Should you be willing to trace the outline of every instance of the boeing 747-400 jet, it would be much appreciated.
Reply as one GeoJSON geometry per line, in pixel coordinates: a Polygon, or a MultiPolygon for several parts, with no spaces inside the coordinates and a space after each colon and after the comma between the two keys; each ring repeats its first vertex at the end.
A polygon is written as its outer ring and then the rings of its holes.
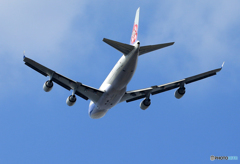
{"type": "Polygon", "coordinates": [[[140,104],[140,108],[144,110],[148,108],[151,103],[150,99],[150,95],[154,95],[160,93],[173,89],[178,88],[175,92],[175,98],[180,99],[185,93],[185,85],[214,75],[222,69],[223,67],[203,73],[166,84],[153,86],[148,88],[130,91],[126,91],[127,86],[134,74],[137,66],[138,57],[146,53],[169,46],[173,45],[175,43],[173,42],[161,44],[144,46],[140,46],[140,42],[137,40],[139,23],[139,16],[140,8],[137,8],[130,44],[126,44],[104,38],[103,41],[113,47],[119,51],[123,54],[105,80],[102,84],[99,89],[88,86],[76,81],[70,79],[54,71],[24,56],[23,60],[26,65],[45,76],[50,76],[49,80],[44,83],[43,87],[44,91],[49,92],[52,88],[54,82],[68,90],[72,90],[72,94],[68,97],[66,101],[67,105],[71,106],[75,104],[76,100],[76,95],[86,100],[91,99],[88,112],[91,118],[96,119],[103,117],[108,111],[110,109],[119,103],[124,102],[124,101],[129,102],[134,101],[140,99],[144,99],[140,104]]]}

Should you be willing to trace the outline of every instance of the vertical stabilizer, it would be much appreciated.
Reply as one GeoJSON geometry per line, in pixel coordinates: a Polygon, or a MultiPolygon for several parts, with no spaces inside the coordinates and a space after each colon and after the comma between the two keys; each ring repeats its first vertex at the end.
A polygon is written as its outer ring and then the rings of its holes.
{"type": "Polygon", "coordinates": [[[136,12],[136,14],[134,22],[132,34],[131,38],[130,43],[132,46],[137,40],[138,33],[139,21],[139,17],[140,7],[139,7],[136,12]]]}

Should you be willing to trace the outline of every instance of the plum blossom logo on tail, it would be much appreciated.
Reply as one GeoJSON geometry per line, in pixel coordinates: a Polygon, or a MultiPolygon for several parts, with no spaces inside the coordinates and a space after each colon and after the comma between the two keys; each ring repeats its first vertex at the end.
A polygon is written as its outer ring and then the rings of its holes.
{"type": "Polygon", "coordinates": [[[136,41],[138,32],[138,26],[136,23],[133,27],[133,29],[131,39],[131,44],[132,44],[136,41]]]}

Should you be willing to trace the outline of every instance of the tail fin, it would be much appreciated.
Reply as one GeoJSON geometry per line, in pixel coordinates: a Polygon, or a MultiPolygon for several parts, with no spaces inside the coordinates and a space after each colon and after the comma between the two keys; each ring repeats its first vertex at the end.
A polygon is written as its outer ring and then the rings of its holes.
{"type": "Polygon", "coordinates": [[[136,12],[136,14],[134,22],[132,34],[131,38],[130,43],[132,46],[137,40],[138,33],[139,21],[139,17],[140,7],[139,7],[136,12]]]}

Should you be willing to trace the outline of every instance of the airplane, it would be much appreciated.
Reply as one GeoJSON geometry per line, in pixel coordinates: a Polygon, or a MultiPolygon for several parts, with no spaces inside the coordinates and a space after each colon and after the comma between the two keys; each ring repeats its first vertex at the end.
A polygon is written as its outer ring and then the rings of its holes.
{"type": "Polygon", "coordinates": [[[49,92],[53,87],[53,81],[59,85],[68,90],[72,90],[72,94],[67,98],[66,102],[68,106],[73,106],[77,100],[76,95],[86,100],[91,99],[89,106],[88,113],[91,118],[95,119],[102,118],[109,110],[119,103],[126,101],[127,102],[143,99],[140,104],[140,109],[145,110],[149,107],[151,103],[150,96],[177,88],[178,88],[175,92],[175,97],[178,99],[182,98],[185,93],[185,85],[194,82],[214,75],[222,69],[224,62],[221,68],[216,69],[193,76],[169,83],[161,85],[152,86],[148,88],[130,91],[126,91],[127,86],[134,74],[136,70],[138,59],[138,57],[146,53],[159,49],[170,46],[174,44],[174,42],[167,43],[161,44],[144,46],[140,46],[139,40],[137,40],[138,34],[139,20],[139,16],[140,8],[138,8],[136,12],[130,43],[131,44],[127,44],[119,42],[104,38],[103,41],[119,51],[124,54],[122,56],[113,68],[105,80],[102,84],[99,89],[94,88],[68,78],[46,67],[23,55],[23,60],[25,64],[36,71],[45,76],[49,76],[49,80],[46,81],[43,86],[44,91],[49,92]]]}

